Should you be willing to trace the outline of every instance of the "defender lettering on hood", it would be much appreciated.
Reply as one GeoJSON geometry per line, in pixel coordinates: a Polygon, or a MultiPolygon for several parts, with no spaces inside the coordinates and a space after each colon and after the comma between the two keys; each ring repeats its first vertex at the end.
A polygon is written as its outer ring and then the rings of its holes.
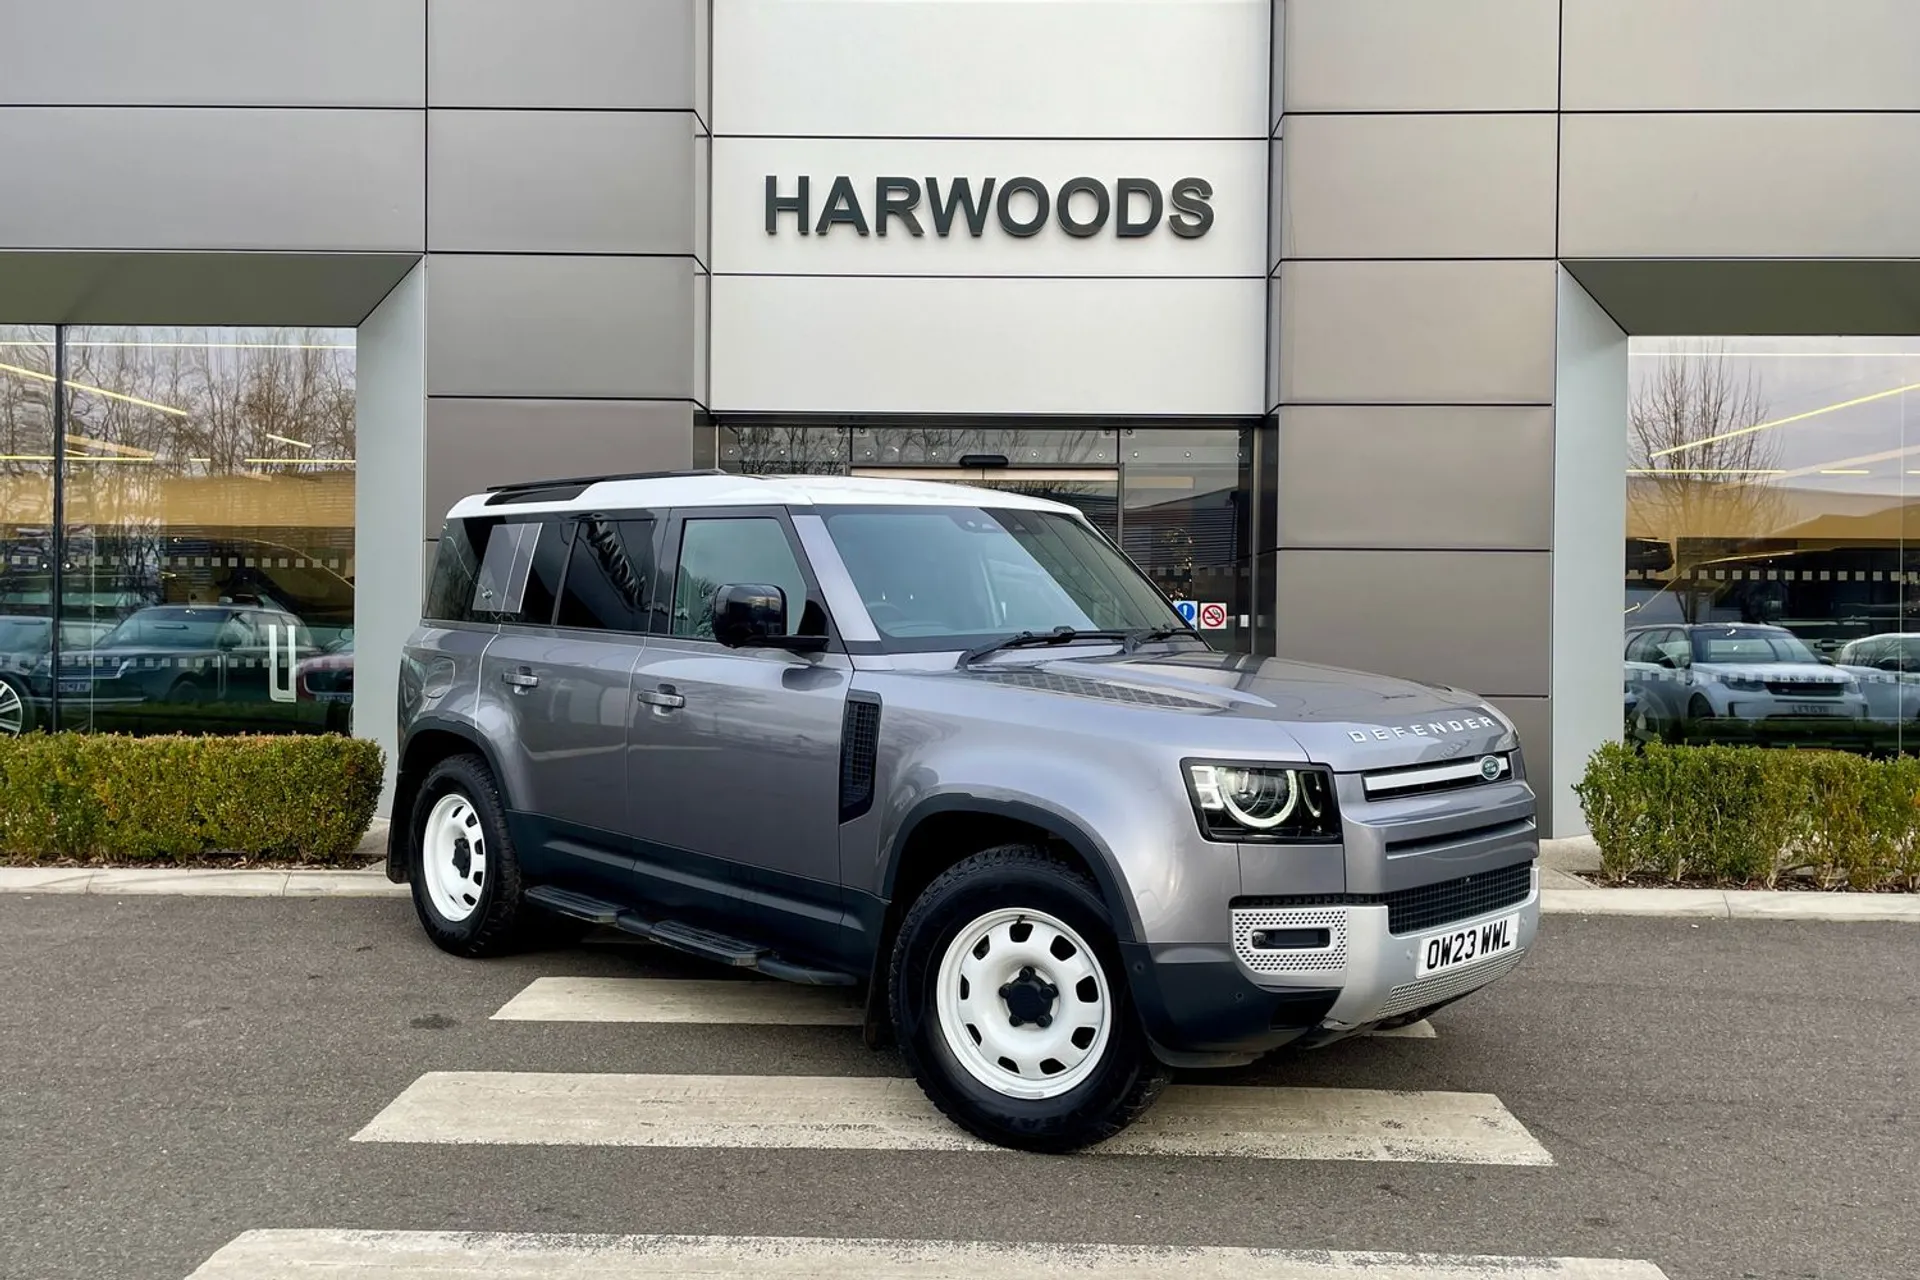
{"type": "Polygon", "coordinates": [[[1409,736],[1425,737],[1429,736],[1440,737],[1450,734],[1459,734],[1500,727],[1497,722],[1488,717],[1471,716],[1460,719],[1427,722],[1408,726],[1377,727],[1367,732],[1355,730],[1349,731],[1348,738],[1357,743],[1364,743],[1371,740],[1388,741],[1409,736]]]}

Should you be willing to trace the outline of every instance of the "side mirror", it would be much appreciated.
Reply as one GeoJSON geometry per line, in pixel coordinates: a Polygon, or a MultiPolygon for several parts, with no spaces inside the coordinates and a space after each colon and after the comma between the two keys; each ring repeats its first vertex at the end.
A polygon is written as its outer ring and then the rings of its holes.
{"type": "Polygon", "coordinates": [[[787,607],[784,589],[772,584],[728,584],[714,592],[711,619],[712,633],[715,639],[730,648],[757,647],[778,648],[793,652],[818,652],[827,646],[826,636],[795,636],[787,634],[787,607]]]}
{"type": "Polygon", "coordinates": [[[728,647],[740,647],[786,635],[786,596],[780,587],[766,584],[728,584],[717,589],[712,599],[711,627],[714,638],[728,647]]]}

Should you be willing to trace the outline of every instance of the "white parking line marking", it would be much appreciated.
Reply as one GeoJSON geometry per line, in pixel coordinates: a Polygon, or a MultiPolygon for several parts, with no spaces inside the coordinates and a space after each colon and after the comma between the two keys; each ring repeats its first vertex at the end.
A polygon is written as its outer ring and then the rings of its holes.
{"type": "Polygon", "coordinates": [[[1366,1034],[1370,1038],[1393,1038],[1432,1039],[1437,1038],[1437,1032],[1429,1022],[1424,1019],[1405,1026],[1383,1030],[1376,1030],[1366,1034]]]}
{"type": "MultiPolygon", "coordinates": [[[[913,1081],[899,1078],[482,1072],[436,1072],[421,1076],[353,1138],[365,1142],[876,1150],[999,1150],[969,1136],[938,1114],[913,1081]]],[[[1551,1165],[1552,1157],[1492,1094],[1220,1086],[1171,1087],[1137,1124],[1092,1150],[1093,1154],[1222,1156],[1267,1159],[1440,1162],[1509,1165],[1551,1165]]]]}
{"type": "Polygon", "coordinates": [[[526,1021],[858,1026],[864,1014],[850,988],[815,987],[770,980],[641,979],[577,977],[540,977],[495,1013],[493,1020],[526,1021]]]}
{"type": "Polygon", "coordinates": [[[658,1280],[663,1277],[750,1278],[757,1280],[973,1280],[988,1275],[1000,1280],[1520,1280],[1668,1280],[1651,1262],[1622,1259],[1402,1254],[1226,1248],[747,1237],[626,1236],[376,1231],[264,1230],[244,1233],[213,1255],[187,1280],[314,1280],[318,1277],[350,1276],[357,1280],[658,1280]]]}

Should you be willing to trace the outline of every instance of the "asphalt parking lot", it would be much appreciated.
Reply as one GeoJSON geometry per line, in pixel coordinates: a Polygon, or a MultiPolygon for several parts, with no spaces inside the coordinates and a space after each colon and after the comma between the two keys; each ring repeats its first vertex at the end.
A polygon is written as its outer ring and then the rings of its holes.
{"type": "Polygon", "coordinates": [[[570,1073],[683,1077],[787,1106],[786,1077],[863,1090],[905,1074],[896,1056],[865,1050],[856,1029],[808,1018],[809,992],[769,985],[735,1009],[694,994],[666,1016],[592,1012],[579,984],[533,984],[546,977],[706,982],[724,974],[655,947],[591,944],[484,963],[454,961],[426,944],[405,901],[0,896],[0,1254],[0,1274],[38,1280],[185,1278],[245,1231],[268,1229],[658,1234],[1189,1245],[1643,1259],[1675,1280],[1911,1280],[1912,1202],[1920,1177],[1920,1109],[1912,1099],[1920,1047],[1920,949],[1911,925],[1548,917],[1536,952],[1509,979],[1433,1017],[1431,1037],[1358,1040],[1196,1081],[1270,1090],[1276,1109],[1323,1089],[1422,1126],[1424,1099],[1483,1094],[1547,1159],[1492,1146],[1442,1158],[1388,1158],[1363,1141],[1341,1158],[1254,1158],[1208,1151],[1054,1158],[939,1147],[930,1129],[890,1150],[736,1137],[753,1115],[718,1117],[673,1146],[513,1131],[543,1120],[519,1082],[570,1073]],[[411,1131],[404,1105],[429,1075],[463,1088],[477,1080],[504,1088],[411,1131]],[[391,1137],[362,1135],[385,1116],[391,1137]]]}

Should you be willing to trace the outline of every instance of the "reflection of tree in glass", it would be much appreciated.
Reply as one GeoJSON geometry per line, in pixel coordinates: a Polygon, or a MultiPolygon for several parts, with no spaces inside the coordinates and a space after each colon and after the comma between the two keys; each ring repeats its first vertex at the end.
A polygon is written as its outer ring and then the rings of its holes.
{"type": "Polygon", "coordinates": [[[1777,524],[1785,503],[1769,472],[1779,470],[1778,440],[1769,433],[1743,430],[1767,420],[1770,407],[1751,365],[1742,374],[1718,344],[1662,355],[1634,390],[1629,404],[1629,527],[1670,545],[1675,596],[1686,622],[1695,622],[1713,587],[1693,577],[1702,564],[1726,555],[1737,541],[1762,536],[1777,524]]]}

